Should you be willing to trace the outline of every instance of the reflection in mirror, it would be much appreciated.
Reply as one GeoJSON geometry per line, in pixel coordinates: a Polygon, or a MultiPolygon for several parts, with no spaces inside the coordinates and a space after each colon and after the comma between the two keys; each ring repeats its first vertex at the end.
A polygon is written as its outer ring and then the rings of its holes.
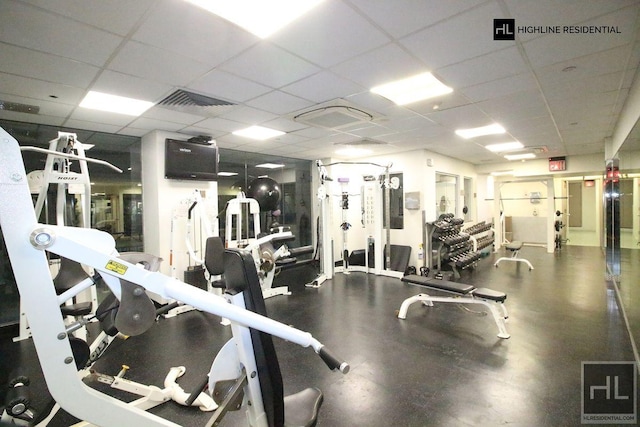
{"type": "MultiPolygon", "coordinates": [[[[640,155],[640,121],[635,124],[616,156],[619,160],[619,170],[620,174],[619,187],[619,234],[620,244],[618,277],[613,282],[623,306],[631,335],[636,345],[640,345],[640,284],[638,280],[640,274],[640,155]]],[[[609,271],[615,271],[616,265],[608,265],[609,271]]]]}
{"type": "MultiPolygon", "coordinates": [[[[51,126],[0,120],[0,126],[15,138],[22,147],[29,146],[44,149],[50,149],[50,141],[58,139],[58,132],[68,132],[76,135],[79,142],[86,144],[82,146],[86,157],[105,161],[121,169],[122,174],[100,164],[88,163],[88,173],[91,187],[89,209],[89,218],[90,226],[110,233],[114,238],[118,252],[139,251],[143,250],[141,182],[140,158],[141,140],[137,137],[110,134],[51,126]]],[[[23,159],[35,205],[38,196],[43,188],[43,205],[39,219],[42,223],[54,224],[61,223],[74,226],[82,226],[84,213],[83,202],[84,185],[77,186],[65,184],[61,187],[66,192],[60,200],[57,195],[58,184],[44,182],[44,171],[46,166],[47,154],[31,151],[23,151],[23,159]],[[63,205],[60,215],[56,212],[59,199],[63,205]]],[[[3,296],[0,300],[0,326],[17,323],[19,316],[19,297],[6,252],[0,242],[0,292],[3,296]]],[[[81,173],[78,160],[72,160],[67,165],[70,172],[81,173]]],[[[58,261],[52,258],[52,265],[58,261]]],[[[61,167],[59,162],[54,168],[61,167]]]]}
{"type": "Polygon", "coordinates": [[[458,176],[436,172],[436,213],[438,216],[443,214],[450,213],[456,215],[457,209],[457,197],[456,197],[458,185],[458,176]]]}

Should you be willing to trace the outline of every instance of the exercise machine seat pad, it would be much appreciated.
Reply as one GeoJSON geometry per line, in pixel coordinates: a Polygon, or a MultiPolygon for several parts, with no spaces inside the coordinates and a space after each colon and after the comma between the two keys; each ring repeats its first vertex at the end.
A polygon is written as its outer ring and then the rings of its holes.
{"type": "Polygon", "coordinates": [[[316,425],[319,409],[323,401],[323,395],[319,388],[308,388],[292,395],[284,396],[285,420],[285,427],[312,427],[316,425]]]}
{"type": "Polygon", "coordinates": [[[206,268],[210,275],[222,275],[224,272],[224,245],[222,239],[218,236],[213,236],[206,239],[204,262],[206,268]]]}
{"type": "Polygon", "coordinates": [[[89,300],[89,302],[82,302],[69,305],[61,305],[61,311],[64,316],[84,316],[90,314],[92,309],[92,304],[89,300]]]}
{"type": "Polygon", "coordinates": [[[474,296],[480,298],[494,301],[502,303],[506,300],[506,295],[505,293],[485,288],[477,288],[473,293],[474,296]]]}
{"type": "Polygon", "coordinates": [[[505,245],[505,248],[508,250],[512,251],[516,251],[521,249],[523,245],[523,242],[519,241],[514,241],[505,245]]]}
{"type": "Polygon", "coordinates": [[[448,281],[447,280],[433,279],[418,275],[406,275],[401,280],[405,282],[416,284],[448,292],[465,295],[474,290],[476,288],[471,285],[448,281]]]}

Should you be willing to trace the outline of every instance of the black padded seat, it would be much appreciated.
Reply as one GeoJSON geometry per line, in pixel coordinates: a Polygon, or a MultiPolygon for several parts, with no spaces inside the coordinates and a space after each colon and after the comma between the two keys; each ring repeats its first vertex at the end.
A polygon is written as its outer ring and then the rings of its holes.
{"type": "Polygon", "coordinates": [[[506,300],[506,294],[502,292],[496,291],[486,288],[478,288],[473,291],[473,295],[476,297],[502,303],[506,300]]]}
{"type": "Polygon", "coordinates": [[[523,245],[523,242],[519,241],[514,241],[504,245],[504,247],[508,250],[513,251],[517,251],[521,249],[523,245]]]}
{"type": "Polygon", "coordinates": [[[85,302],[77,303],[69,305],[61,305],[61,313],[65,316],[84,316],[90,314],[92,309],[92,304],[89,300],[89,302],[85,302]]]}
{"type": "Polygon", "coordinates": [[[285,421],[285,427],[311,427],[315,426],[319,410],[323,400],[323,394],[318,388],[312,387],[291,395],[285,396],[284,399],[285,421]]]}
{"type": "MultiPolygon", "coordinates": [[[[207,238],[205,246],[204,264],[209,274],[213,276],[222,275],[224,272],[224,245],[222,239],[218,236],[213,236],[208,238],[207,238]]],[[[225,282],[222,278],[221,280],[213,280],[210,285],[214,288],[219,288],[223,289],[227,287],[225,282]]]]}
{"type": "Polygon", "coordinates": [[[418,275],[405,275],[401,280],[405,282],[426,286],[435,289],[462,295],[468,294],[476,288],[471,285],[448,281],[447,280],[433,279],[418,275]]]}

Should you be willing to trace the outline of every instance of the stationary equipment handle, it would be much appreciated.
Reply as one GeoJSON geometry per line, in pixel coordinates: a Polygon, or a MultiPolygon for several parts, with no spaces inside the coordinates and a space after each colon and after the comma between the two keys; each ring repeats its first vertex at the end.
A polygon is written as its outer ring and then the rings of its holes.
{"type": "Polygon", "coordinates": [[[318,353],[327,366],[332,370],[336,370],[337,369],[344,374],[346,374],[349,372],[350,368],[349,364],[345,361],[338,358],[329,350],[324,346],[320,348],[318,353]]]}
{"type": "Polygon", "coordinates": [[[203,379],[193,390],[193,391],[186,400],[185,403],[187,406],[191,406],[208,384],[209,380],[209,379],[208,375],[205,375],[203,379]]]}

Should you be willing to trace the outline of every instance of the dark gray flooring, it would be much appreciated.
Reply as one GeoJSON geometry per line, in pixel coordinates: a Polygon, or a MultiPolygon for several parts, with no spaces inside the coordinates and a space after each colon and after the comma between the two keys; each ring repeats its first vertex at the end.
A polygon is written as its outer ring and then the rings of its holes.
{"type": "MultiPolygon", "coordinates": [[[[340,274],[319,289],[304,288],[300,283],[289,283],[294,295],[271,298],[265,302],[271,317],[309,332],[351,364],[351,373],[344,375],[329,371],[313,351],[275,339],[287,393],[311,386],[320,386],[325,396],[318,423],[322,427],[363,426],[580,426],[581,361],[633,361],[633,355],[625,327],[618,310],[614,293],[606,284],[604,260],[600,248],[567,246],[559,254],[548,254],[542,248],[526,247],[520,253],[536,267],[530,272],[523,263],[502,263],[498,269],[492,266],[499,253],[480,260],[477,269],[463,272],[461,281],[506,292],[510,317],[507,327],[512,337],[507,340],[497,339],[497,328],[491,318],[478,316],[459,309],[454,304],[441,304],[429,309],[416,304],[410,308],[406,321],[397,319],[395,313],[404,299],[425,290],[396,279],[356,273],[346,276],[340,274]]],[[[123,362],[131,366],[128,376],[132,380],[160,385],[170,366],[185,365],[188,371],[180,382],[187,391],[207,372],[215,353],[230,335],[229,329],[219,325],[217,317],[191,312],[171,319],[162,320],[145,334],[114,345],[95,366],[100,371],[115,374],[123,362]]],[[[10,344],[5,337],[0,345],[3,380],[11,365],[24,363],[37,383],[38,375],[30,343],[10,344]]],[[[208,415],[167,402],[153,411],[184,425],[202,425],[208,415]]],[[[242,414],[234,413],[223,421],[223,426],[242,425],[242,414]]],[[[69,420],[59,417],[51,426],[61,425],[69,420]]]]}

